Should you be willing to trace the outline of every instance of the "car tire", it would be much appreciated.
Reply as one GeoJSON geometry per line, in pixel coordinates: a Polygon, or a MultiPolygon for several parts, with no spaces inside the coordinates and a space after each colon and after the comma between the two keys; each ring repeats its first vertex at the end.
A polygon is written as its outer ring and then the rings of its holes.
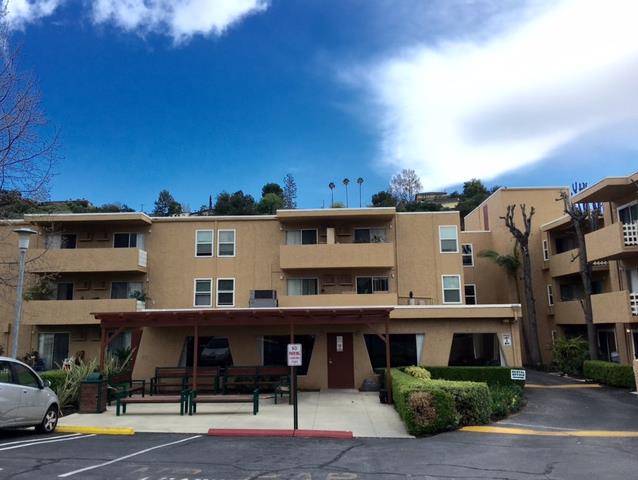
{"type": "Polygon", "coordinates": [[[45,414],[43,419],[41,423],[36,426],[36,433],[47,434],[52,433],[56,429],[58,421],[59,414],[58,413],[58,409],[56,405],[51,405],[45,414]]]}

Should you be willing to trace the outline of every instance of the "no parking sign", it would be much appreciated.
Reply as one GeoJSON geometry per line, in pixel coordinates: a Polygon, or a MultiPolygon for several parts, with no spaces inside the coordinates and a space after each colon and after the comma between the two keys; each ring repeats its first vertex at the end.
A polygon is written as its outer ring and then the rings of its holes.
{"type": "Polygon", "coordinates": [[[287,360],[288,366],[295,367],[302,366],[302,344],[287,344],[287,360]]]}

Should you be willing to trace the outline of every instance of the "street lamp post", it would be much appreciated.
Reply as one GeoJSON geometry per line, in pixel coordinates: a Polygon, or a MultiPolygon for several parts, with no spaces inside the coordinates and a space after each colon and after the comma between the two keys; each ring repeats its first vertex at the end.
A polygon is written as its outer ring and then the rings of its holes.
{"type": "Polygon", "coordinates": [[[18,345],[23,296],[26,255],[29,245],[30,236],[38,233],[30,228],[20,228],[13,231],[18,234],[20,255],[19,258],[19,273],[17,287],[17,292],[15,316],[12,345],[12,358],[18,358],[18,345]]]}

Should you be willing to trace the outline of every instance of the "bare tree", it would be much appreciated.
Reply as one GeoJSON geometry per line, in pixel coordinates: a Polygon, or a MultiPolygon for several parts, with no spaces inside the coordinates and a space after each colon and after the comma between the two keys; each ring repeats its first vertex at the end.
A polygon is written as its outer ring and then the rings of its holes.
{"type": "Polygon", "coordinates": [[[538,327],[536,313],[536,307],[533,288],[531,262],[529,248],[529,237],[531,232],[532,218],[535,212],[534,207],[531,207],[528,216],[525,203],[520,205],[521,213],[523,221],[523,231],[516,226],[514,218],[516,209],[516,205],[512,204],[507,206],[507,210],[505,216],[499,218],[504,220],[506,226],[516,241],[520,250],[522,258],[523,276],[526,310],[526,314],[523,318],[523,336],[528,357],[530,364],[537,367],[541,365],[542,361],[538,331],[538,327]]]}
{"type": "Polygon", "coordinates": [[[403,169],[402,171],[391,178],[390,185],[391,193],[401,202],[406,203],[414,201],[416,194],[422,189],[422,185],[420,179],[414,170],[410,169],[403,169]]]}
{"type": "MultiPolygon", "coordinates": [[[[571,225],[576,237],[577,245],[577,254],[571,261],[578,259],[581,280],[583,288],[583,297],[580,301],[584,314],[587,333],[590,359],[598,359],[598,352],[596,336],[596,332],[593,320],[592,299],[591,301],[592,289],[592,264],[588,260],[585,239],[585,230],[588,228],[595,231],[601,212],[601,208],[600,204],[590,204],[580,205],[572,203],[570,196],[567,192],[561,192],[560,197],[557,201],[563,200],[564,212],[570,217],[571,225]]],[[[587,185],[574,184],[572,187],[574,194],[587,185]]]]}

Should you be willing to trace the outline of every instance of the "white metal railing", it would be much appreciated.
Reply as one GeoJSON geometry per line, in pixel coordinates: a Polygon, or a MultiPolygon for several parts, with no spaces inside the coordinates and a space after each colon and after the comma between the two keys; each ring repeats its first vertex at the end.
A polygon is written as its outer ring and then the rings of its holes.
{"type": "Polygon", "coordinates": [[[638,222],[634,222],[628,223],[623,224],[623,230],[624,246],[638,246],[638,222]]]}
{"type": "Polygon", "coordinates": [[[139,252],[138,259],[138,265],[142,267],[146,267],[147,265],[147,253],[145,250],[139,249],[138,252],[139,252]]]}
{"type": "Polygon", "coordinates": [[[638,316],[638,293],[631,293],[629,294],[630,300],[630,304],[632,315],[637,316],[638,316]]]}
{"type": "Polygon", "coordinates": [[[608,265],[608,261],[606,260],[599,260],[597,261],[593,261],[592,264],[594,266],[606,266],[608,265]]]}

